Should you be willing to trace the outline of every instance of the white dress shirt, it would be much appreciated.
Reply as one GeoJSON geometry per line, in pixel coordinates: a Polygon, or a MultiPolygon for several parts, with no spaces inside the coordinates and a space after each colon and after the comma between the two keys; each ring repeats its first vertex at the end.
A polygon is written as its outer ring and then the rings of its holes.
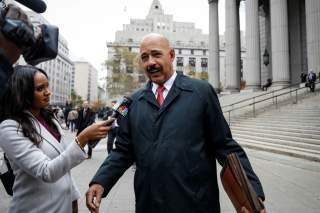
{"type": "MultiPolygon", "coordinates": [[[[173,85],[175,79],[177,75],[177,74],[174,70],[174,73],[172,75],[163,85],[165,88],[164,93],[163,91],[163,95],[164,99],[165,99],[170,90],[173,85]]],[[[153,82],[152,83],[152,91],[154,94],[156,98],[157,96],[157,89],[159,86],[159,85],[153,82]]]]}

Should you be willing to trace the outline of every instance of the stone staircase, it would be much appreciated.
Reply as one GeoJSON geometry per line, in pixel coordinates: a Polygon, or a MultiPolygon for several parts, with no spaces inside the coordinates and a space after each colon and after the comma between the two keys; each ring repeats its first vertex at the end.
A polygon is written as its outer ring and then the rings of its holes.
{"type": "Polygon", "coordinates": [[[320,97],[319,93],[315,93],[304,98],[295,104],[291,104],[275,109],[272,108],[258,115],[254,118],[237,116],[232,118],[230,126],[232,131],[233,137],[244,147],[268,151],[297,157],[320,162],[320,97]]]}

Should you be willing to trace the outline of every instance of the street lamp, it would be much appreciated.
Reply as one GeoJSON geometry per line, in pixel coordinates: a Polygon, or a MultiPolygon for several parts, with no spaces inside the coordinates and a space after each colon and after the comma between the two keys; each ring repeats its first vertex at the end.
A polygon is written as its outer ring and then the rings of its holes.
{"type": "Polygon", "coordinates": [[[263,55],[263,62],[266,67],[269,63],[269,54],[266,48],[263,55]]]}

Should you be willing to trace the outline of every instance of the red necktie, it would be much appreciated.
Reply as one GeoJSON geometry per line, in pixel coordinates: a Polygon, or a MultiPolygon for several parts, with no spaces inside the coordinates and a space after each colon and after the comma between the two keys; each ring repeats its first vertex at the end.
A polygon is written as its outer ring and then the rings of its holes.
{"type": "Polygon", "coordinates": [[[164,101],[164,98],[163,93],[165,89],[166,88],[162,85],[158,85],[160,86],[157,88],[157,100],[160,106],[162,106],[164,101]]]}

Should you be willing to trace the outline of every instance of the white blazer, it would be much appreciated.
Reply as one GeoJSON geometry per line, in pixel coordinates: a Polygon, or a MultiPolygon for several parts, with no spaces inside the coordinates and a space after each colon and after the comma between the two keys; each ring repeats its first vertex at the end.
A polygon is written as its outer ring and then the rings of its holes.
{"type": "Polygon", "coordinates": [[[5,120],[0,125],[0,146],[6,154],[12,166],[13,171],[16,177],[13,188],[13,196],[9,210],[10,213],[42,213],[46,212],[59,213],[65,213],[72,212],[72,201],[78,199],[80,195],[79,191],[75,185],[70,173],[71,169],[81,163],[86,157],[86,155],[75,142],[66,142],[64,135],[60,126],[56,121],[54,121],[62,137],[60,143],[52,135],[41,123],[34,119],[38,132],[42,135],[43,139],[38,147],[29,140],[29,138],[23,136],[21,128],[18,128],[19,124],[13,120],[5,120]]]}

